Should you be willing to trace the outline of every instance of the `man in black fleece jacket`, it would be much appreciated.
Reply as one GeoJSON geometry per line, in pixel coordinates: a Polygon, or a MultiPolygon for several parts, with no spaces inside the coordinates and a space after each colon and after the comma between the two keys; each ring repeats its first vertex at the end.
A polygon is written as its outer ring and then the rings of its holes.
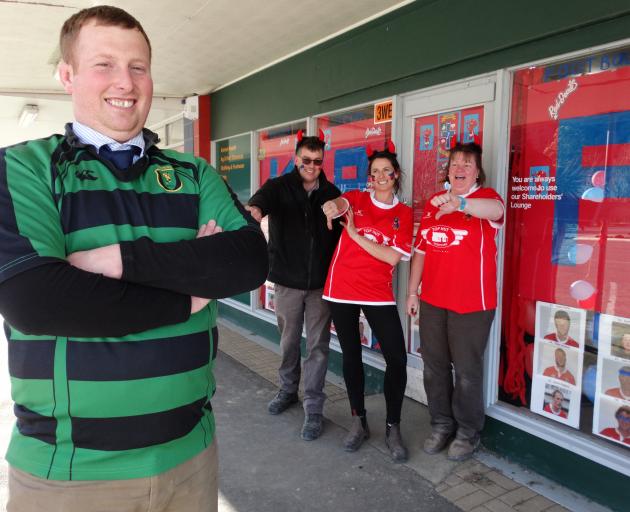
{"type": "Polygon", "coordinates": [[[323,203],[339,196],[340,192],[326,177],[322,170],[325,143],[322,137],[304,137],[300,130],[296,147],[295,164],[292,172],[266,182],[250,199],[247,208],[258,221],[269,214],[269,249],[270,267],[269,280],[275,283],[275,308],[281,339],[282,362],[279,371],[280,389],[267,408],[271,414],[279,414],[297,401],[301,369],[301,353],[300,346],[304,324],[306,328],[306,355],[304,363],[304,404],[305,418],[301,436],[304,440],[316,440],[322,432],[323,406],[326,395],[323,390],[328,361],[331,316],[327,303],[321,298],[331,258],[340,234],[339,223],[329,230],[321,207],[323,203]]]}

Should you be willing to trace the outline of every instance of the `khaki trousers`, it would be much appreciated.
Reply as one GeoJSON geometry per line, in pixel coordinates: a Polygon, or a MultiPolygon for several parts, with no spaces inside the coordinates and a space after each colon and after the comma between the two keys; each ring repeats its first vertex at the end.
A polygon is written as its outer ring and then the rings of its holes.
{"type": "Polygon", "coordinates": [[[279,374],[280,388],[288,393],[297,393],[301,374],[301,343],[303,324],[306,328],[306,352],[303,364],[304,388],[303,408],[306,414],[315,413],[322,414],[326,395],[324,391],[326,373],[328,366],[331,315],[328,303],[322,299],[323,289],[311,290],[295,289],[275,284],[275,293],[276,315],[281,336],[280,343],[282,358],[279,374]]]}
{"type": "Polygon", "coordinates": [[[9,498],[6,512],[218,512],[218,465],[216,438],[211,446],[190,460],[168,471],[152,477],[123,480],[101,481],[59,481],[42,479],[14,468],[9,467],[9,498]]]}

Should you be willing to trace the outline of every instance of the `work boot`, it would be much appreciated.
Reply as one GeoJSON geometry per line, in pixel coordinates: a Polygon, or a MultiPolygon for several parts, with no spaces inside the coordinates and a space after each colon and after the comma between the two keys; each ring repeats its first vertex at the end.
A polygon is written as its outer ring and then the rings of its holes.
{"type": "Polygon", "coordinates": [[[368,439],[370,435],[366,417],[356,415],[358,416],[353,416],[353,422],[349,431],[344,440],[343,446],[345,451],[350,452],[354,452],[358,450],[364,440],[368,439]]]}
{"type": "Polygon", "coordinates": [[[408,453],[406,448],[403,443],[399,423],[389,424],[386,425],[386,444],[390,451],[393,461],[397,463],[406,462],[408,458],[408,453]]]}
{"type": "Polygon", "coordinates": [[[303,440],[310,441],[317,439],[321,435],[323,428],[323,415],[318,413],[306,413],[301,433],[301,437],[303,440]]]}
{"type": "Polygon", "coordinates": [[[289,393],[283,390],[279,390],[275,397],[269,402],[268,407],[268,412],[273,415],[280,414],[292,405],[298,402],[298,393],[289,393]]]}
{"type": "Polygon", "coordinates": [[[480,444],[480,439],[478,435],[473,439],[465,439],[455,438],[449,447],[447,457],[450,461],[463,461],[469,459],[480,444]]]}
{"type": "Polygon", "coordinates": [[[424,452],[431,455],[436,454],[440,452],[445,448],[452,437],[452,433],[433,432],[425,441],[423,447],[424,452]]]}

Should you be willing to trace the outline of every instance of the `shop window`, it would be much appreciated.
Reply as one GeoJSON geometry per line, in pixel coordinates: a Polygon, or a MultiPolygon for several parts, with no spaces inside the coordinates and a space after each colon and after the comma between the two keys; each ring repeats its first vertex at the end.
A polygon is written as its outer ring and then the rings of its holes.
{"type": "Polygon", "coordinates": [[[326,153],[324,167],[327,177],[336,184],[342,192],[349,190],[366,188],[367,183],[367,169],[368,163],[366,149],[368,144],[374,148],[383,149],[386,141],[391,139],[391,121],[381,122],[375,122],[376,114],[375,104],[324,116],[317,118],[317,130],[322,130],[326,143],[326,153]]]}
{"type": "Polygon", "coordinates": [[[503,373],[500,377],[501,399],[529,408],[548,419],[627,447],[630,441],[630,213],[630,48],[623,48],[563,62],[516,71],[513,76],[503,299],[502,340],[503,373]]]}
{"type": "MultiPolygon", "coordinates": [[[[251,174],[251,138],[250,133],[221,140],[217,142],[215,147],[216,163],[216,167],[219,173],[228,184],[241,202],[245,203],[251,195],[251,188],[250,184],[251,174]]],[[[250,293],[244,293],[232,298],[238,301],[248,305],[250,304],[250,293]]]]}

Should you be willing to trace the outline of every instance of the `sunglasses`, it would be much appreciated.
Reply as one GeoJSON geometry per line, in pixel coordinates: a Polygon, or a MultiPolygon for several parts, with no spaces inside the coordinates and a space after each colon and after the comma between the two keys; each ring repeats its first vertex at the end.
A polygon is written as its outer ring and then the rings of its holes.
{"type": "Polygon", "coordinates": [[[315,165],[316,166],[321,166],[323,162],[323,159],[319,158],[315,159],[307,158],[309,157],[301,157],[302,163],[307,166],[311,164],[311,163],[315,165]]]}

